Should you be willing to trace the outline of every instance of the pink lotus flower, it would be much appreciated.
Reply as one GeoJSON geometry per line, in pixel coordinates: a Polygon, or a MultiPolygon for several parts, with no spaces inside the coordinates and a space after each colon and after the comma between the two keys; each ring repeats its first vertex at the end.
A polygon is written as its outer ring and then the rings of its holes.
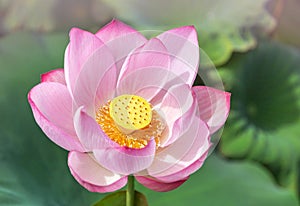
{"type": "Polygon", "coordinates": [[[36,122],[50,139],[56,144],[69,151],[68,165],[73,176],[81,185],[90,191],[97,192],[109,192],[122,188],[127,182],[127,175],[134,175],[138,182],[151,189],[158,191],[168,191],[176,188],[188,179],[189,175],[200,168],[207,156],[210,145],[210,136],[223,126],[229,112],[231,94],[204,86],[192,86],[198,71],[199,55],[199,50],[196,31],[191,25],[170,30],[161,34],[155,38],[148,40],[137,31],[116,19],[94,34],[75,28],[70,31],[70,42],[66,50],[64,68],[55,70],[42,75],[41,82],[30,91],[28,97],[36,122]]]}

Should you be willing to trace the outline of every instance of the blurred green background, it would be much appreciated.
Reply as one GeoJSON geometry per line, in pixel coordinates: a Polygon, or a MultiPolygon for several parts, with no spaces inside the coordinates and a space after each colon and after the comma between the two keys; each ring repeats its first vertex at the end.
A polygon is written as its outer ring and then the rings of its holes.
{"type": "Polygon", "coordinates": [[[264,206],[268,205],[289,206],[299,206],[300,164],[300,14],[300,0],[294,0],[197,0],[125,0],[0,0],[0,165],[0,205],[27,205],[31,206],[48,205],[91,205],[106,195],[89,193],[74,180],[67,168],[67,152],[52,143],[40,130],[33,119],[27,100],[27,92],[39,82],[40,74],[56,68],[63,67],[63,54],[68,41],[68,30],[74,26],[94,32],[115,17],[140,30],[149,31],[164,30],[183,25],[195,25],[198,31],[200,47],[206,52],[216,66],[224,84],[225,90],[232,93],[231,113],[224,129],[220,143],[201,169],[191,176],[189,180],[176,190],[165,193],[157,193],[137,184],[137,189],[145,194],[150,206],[171,205],[242,206],[264,206]]]}

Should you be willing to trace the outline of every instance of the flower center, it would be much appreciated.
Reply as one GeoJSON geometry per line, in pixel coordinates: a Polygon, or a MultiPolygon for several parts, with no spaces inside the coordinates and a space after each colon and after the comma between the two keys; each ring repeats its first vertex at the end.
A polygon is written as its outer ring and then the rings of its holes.
{"type": "Polygon", "coordinates": [[[121,95],[108,102],[108,103],[101,107],[99,109],[96,113],[96,120],[108,137],[120,145],[128,147],[137,149],[144,148],[148,143],[148,141],[154,138],[156,142],[157,147],[159,146],[161,137],[166,125],[163,120],[157,112],[154,109],[153,111],[150,103],[142,97],[134,95],[121,95]]]}
{"type": "Polygon", "coordinates": [[[135,95],[122,95],[117,97],[112,100],[109,107],[110,111],[110,115],[116,124],[125,132],[132,132],[132,130],[136,130],[141,129],[145,127],[150,124],[152,117],[151,105],[143,98],[135,95]]]}

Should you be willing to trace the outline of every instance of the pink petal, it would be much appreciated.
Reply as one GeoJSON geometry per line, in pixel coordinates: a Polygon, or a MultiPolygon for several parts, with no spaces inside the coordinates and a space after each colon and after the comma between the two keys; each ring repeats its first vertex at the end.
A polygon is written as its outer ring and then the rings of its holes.
{"type": "Polygon", "coordinates": [[[163,42],[171,56],[172,56],[171,63],[172,72],[179,76],[188,84],[192,86],[198,71],[199,61],[199,49],[197,36],[197,32],[193,26],[186,26],[177,28],[167,31],[163,33],[156,38],[160,39],[163,42]]]}
{"type": "Polygon", "coordinates": [[[106,141],[108,137],[106,135],[102,130],[101,128],[94,119],[89,116],[85,111],[84,107],[81,107],[75,112],[74,117],[74,124],[75,130],[81,143],[82,143],[86,150],[87,151],[91,152],[92,150],[107,144],[105,141],[106,141]]]}
{"type": "Polygon", "coordinates": [[[169,183],[165,183],[150,177],[136,176],[136,180],[141,184],[150,189],[159,192],[165,192],[170,191],[175,189],[184,183],[188,178],[185,178],[181,180],[175,182],[169,183]]]}
{"type": "Polygon", "coordinates": [[[54,142],[65,149],[68,150],[84,151],[84,150],[76,135],[73,125],[72,108],[72,101],[69,93],[65,85],[59,83],[51,82],[46,82],[37,85],[29,92],[28,96],[28,100],[32,109],[35,119],[37,123],[48,137],[54,142]]]}
{"type": "MultiPolygon", "coordinates": [[[[117,95],[128,94],[135,94],[140,96],[144,98],[149,101],[150,101],[161,92],[165,93],[171,86],[179,84],[184,84],[181,78],[177,76],[171,72],[165,69],[161,68],[157,68],[153,67],[154,68],[147,68],[139,69],[133,72],[131,72],[120,80],[117,85],[117,95]]],[[[161,97],[164,95],[160,95],[161,97]]]]}
{"type": "Polygon", "coordinates": [[[152,163],[155,154],[156,144],[154,140],[149,141],[148,145],[142,149],[131,149],[126,147],[122,147],[118,144],[110,139],[101,129],[94,119],[87,115],[83,110],[83,108],[79,108],[75,115],[75,128],[79,138],[89,151],[92,150],[94,154],[96,159],[101,165],[107,169],[120,174],[127,175],[135,173],[145,169],[152,163]]]}
{"type": "Polygon", "coordinates": [[[115,59],[117,68],[117,72],[118,74],[124,61],[128,54],[134,49],[144,44],[147,40],[144,36],[129,26],[115,19],[108,24],[97,32],[96,36],[102,40],[111,51],[115,59]]]}
{"type": "MultiPolygon", "coordinates": [[[[210,144],[209,139],[209,132],[207,127],[205,123],[197,117],[195,117],[190,127],[186,131],[186,133],[179,138],[172,144],[167,147],[161,149],[156,152],[155,158],[151,166],[147,170],[149,175],[165,181],[170,179],[164,179],[165,175],[166,176],[172,175],[181,171],[186,168],[192,164],[206,153],[209,148],[210,144]]],[[[186,177],[185,175],[180,178],[186,177]]],[[[171,181],[175,181],[172,178],[171,181]]]]}
{"type": "Polygon", "coordinates": [[[134,50],[129,54],[124,63],[120,72],[119,80],[123,78],[131,72],[133,72],[139,69],[146,68],[152,68],[150,67],[159,68],[164,68],[168,70],[169,70],[170,64],[170,58],[166,48],[165,47],[159,39],[155,38],[151,39],[142,46],[134,50]]]}
{"type": "Polygon", "coordinates": [[[122,147],[114,145],[109,146],[109,145],[104,146],[103,145],[101,149],[97,149],[93,151],[96,158],[98,162],[106,168],[110,170],[124,175],[128,175],[136,173],[141,171],[145,169],[150,166],[153,160],[155,154],[156,144],[154,140],[149,141],[147,146],[141,149],[133,149],[125,147],[122,147]]]}
{"type": "Polygon", "coordinates": [[[97,86],[94,102],[95,107],[95,111],[99,109],[99,108],[115,97],[116,87],[117,77],[117,73],[116,68],[114,65],[112,68],[105,72],[103,76],[99,78],[101,79],[98,84],[97,86]]]}
{"type": "Polygon", "coordinates": [[[75,85],[75,84],[84,64],[89,57],[100,47],[103,46],[103,42],[93,34],[83,30],[77,28],[73,28],[70,32],[70,42],[65,52],[65,59],[64,63],[65,75],[68,88],[72,95],[75,85]]]}
{"type": "Polygon", "coordinates": [[[196,108],[196,103],[191,91],[189,85],[185,84],[181,84],[179,85],[175,85],[168,90],[166,94],[163,98],[160,105],[153,107],[158,110],[162,116],[166,121],[168,128],[168,135],[163,139],[161,139],[161,147],[164,147],[174,142],[179,135],[181,134],[189,127],[191,120],[195,114],[196,108]]]}
{"type": "Polygon", "coordinates": [[[64,74],[64,70],[62,69],[55,69],[57,70],[53,70],[41,75],[41,82],[55,82],[60,83],[64,85],[66,85],[65,77],[64,74]]]}
{"type": "Polygon", "coordinates": [[[156,176],[157,180],[169,183],[169,182],[171,183],[172,182],[181,180],[183,178],[189,177],[192,173],[196,172],[199,168],[201,168],[203,164],[207,157],[208,153],[208,151],[206,151],[200,158],[193,163],[187,167],[177,172],[170,175],[165,176],[161,177],[157,177],[156,176]]]}
{"type": "Polygon", "coordinates": [[[95,109],[99,109],[97,107],[106,103],[110,99],[114,96],[116,84],[117,75],[116,70],[114,59],[111,54],[108,48],[104,44],[96,50],[85,62],[79,75],[74,89],[74,98],[76,105],[75,110],[81,106],[85,106],[89,114],[91,115],[95,114],[95,109]]]}
{"type": "Polygon", "coordinates": [[[127,176],[123,176],[114,173],[106,169],[99,165],[91,154],[85,153],[74,152],[70,152],[68,158],[68,165],[72,174],[77,181],[84,187],[88,190],[92,192],[97,192],[102,193],[115,191],[125,186],[127,182],[127,176]]]}
{"type": "Polygon", "coordinates": [[[200,118],[206,122],[209,127],[210,133],[212,134],[218,130],[219,128],[223,126],[228,116],[230,108],[230,98],[231,94],[227,92],[221,91],[213,88],[202,86],[197,86],[192,88],[193,92],[195,93],[199,108],[200,114],[200,118]]]}

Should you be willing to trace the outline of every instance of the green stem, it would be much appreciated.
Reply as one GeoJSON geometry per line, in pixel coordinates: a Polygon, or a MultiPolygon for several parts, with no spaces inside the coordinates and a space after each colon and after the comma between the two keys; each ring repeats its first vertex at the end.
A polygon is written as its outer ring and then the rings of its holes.
{"type": "Polygon", "coordinates": [[[134,185],[134,176],[128,176],[127,190],[126,195],[126,206],[134,206],[134,192],[135,194],[134,185]]]}

